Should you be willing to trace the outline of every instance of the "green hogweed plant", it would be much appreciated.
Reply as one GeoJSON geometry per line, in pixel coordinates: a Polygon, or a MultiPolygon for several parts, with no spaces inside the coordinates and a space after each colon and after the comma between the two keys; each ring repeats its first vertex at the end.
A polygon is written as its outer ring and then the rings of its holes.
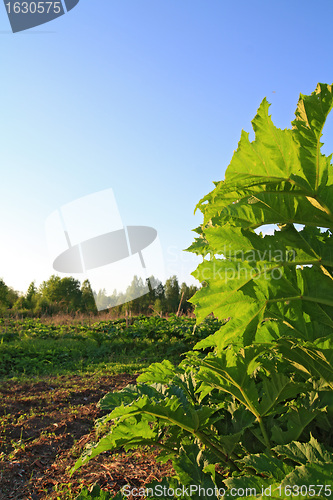
{"type": "MultiPolygon", "coordinates": [[[[110,412],[97,423],[110,426],[110,431],[96,444],[90,446],[76,464],[73,471],[103,451],[151,446],[160,447],[159,461],[173,460],[174,475],[161,483],[179,492],[169,498],[213,499],[227,497],[231,487],[240,493],[232,498],[242,498],[246,488],[253,488],[247,498],[280,498],[332,498],[333,483],[333,169],[330,156],[322,154],[320,141],[325,121],[333,105],[333,87],[320,83],[310,96],[300,96],[291,129],[281,130],[275,127],[268,113],[269,105],[264,98],[252,123],[256,139],[252,143],[244,131],[223,180],[215,184],[215,189],[198,203],[204,222],[195,230],[199,236],[188,250],[204,257],[193,275],[204,285],[193,297],[198,324],[211,314],[220,320],[228,320],[217,332],[198,342],[177,368],[167,361],[151,365],[138,379],[136,386],[131,385],[119,392],[106,395],[100,402],[100,407],[110,412]],[[258,228],[270,224],[277,225],[273,235],[259,233],[258,228]],[[201,485],[202,491],[176,489],[188,485],[201,485]]],[[[115,498],[126,498],[120,491],[115,498]]],[[[155,488],[159,482],[148,486],[155,488]]],[[[153,489],[150,498],[155,498],[153,489]]]]}

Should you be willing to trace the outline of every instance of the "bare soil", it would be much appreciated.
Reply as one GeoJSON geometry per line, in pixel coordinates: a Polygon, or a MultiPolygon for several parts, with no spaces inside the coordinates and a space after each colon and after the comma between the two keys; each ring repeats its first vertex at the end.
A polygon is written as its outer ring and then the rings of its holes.
{"type": "Polygon", "coordinates": [[[86,444],[95,440],[94,420],[106,413],[97,408],[97,403],[106,393],[118,390],[130,383],[135,383],[136,376],[126,374],[98,377],[89,374],[82,376],[73,375],[67,376],[49,377],[35,382],[21,383],[10,381],[0,382],[0,500],[24,500],[74,499],[83,486],[89,486],[98,483],[102,489],[114,494],[124,485],[129,484],[133,487],[141,487],[155,479],[160,480],[172,472],[171,463],[164,464],[156,463],[157,451],[153,449],[131,453],[122,452],[116,453],[106,452],[91,461],[70,477],[69,471],[83,451],[86,444]]]}

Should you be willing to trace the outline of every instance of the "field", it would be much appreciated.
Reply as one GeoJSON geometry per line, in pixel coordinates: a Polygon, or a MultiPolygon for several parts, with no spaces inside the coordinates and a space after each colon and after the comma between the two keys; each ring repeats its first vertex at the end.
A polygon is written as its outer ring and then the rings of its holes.
{"type": "Polygon", "coordinates": [[[212,317],[196,328],[194,318],[178,318],[174,316],[168,319],[156,317],[134,317],[126,328],[126,320],[63,324],[44,323],[37,319],[16,320],[2,319],[0,334],[0,472],[0,499],[74,499],[83,485],[90,485],[96,482],[106,490],[115,493],[124,485],[140,486],[155,478],[159,479],[167,475],[171,468],[170,464],[156,466],[154,459],[156,450],[139,451],[134,453],[104,454],[81,469],[71,478],[68,473],[87,443],[95,439],[94,420],[104,414],[95,404],[108,392],[119,389],[135,381],[137,375],[152,362],[168,359],[175,363],[181,361],[181,354],[187,351],[200,339],[217,330],[221,324],[212,317]]]}
{"type": "MultiPolygon", "coordinates": [[[[131,489],[149,485],[152,499],[157,497],[156,482],[162,479],[165,499],[267,498],[332,499],[333,443],[333,181],[331,158],[320,153],[322,131],[327,115],[333,107],[333,86],[320,83],[310,96],[300,95],[291,129],[280,130],[272,124],[267,99],[263,100],[253,121],[255,140],[250,143],[248,134],[244,132],[223,180],[197,206],[203,214],[203,224],[195,230],[199,236],[188,250],[204,257],[193,276],[203,284],[191,299],[200,326],[196,327],[193,318],[141,317],[118,321],[78,322],[61,325],[32,320],[18,321],[3,320],[0,326],[0,375],[3,397],[1,408],[1,494],[4,499],[27,499],[70,498],[106,500],[128,482],[131,489]],[[272,224],[278,225],[273,234],[257,233],[253,229],[272,224]],[[87,494],[84,485],[102,485],[102,493],[87,494]],[[210,313],[229,320],[221,329],[219,322],[206,316],[210,313]],[[104,418],[96,403],[106,392],[100,407],[109,413],[104,418]],[[136,381],[140,383],[119,392],[114,391],[136,381]],[[156,465],[157,445],[163,465],[156,465]],[[174,367],[186,352],[186,361],[179,367],[174,367]],[[85,444],[96,442],[83,456],[85,444]],[[195,343],[200,352],[190,351],[195,343]],[[94,421],[98,416],[100,424],[94,428],[94,421]],[[68,475],[74,464],[75,475],[68,475]]],[[[117,500],[125,498],[117,493],[117,500]]]]}

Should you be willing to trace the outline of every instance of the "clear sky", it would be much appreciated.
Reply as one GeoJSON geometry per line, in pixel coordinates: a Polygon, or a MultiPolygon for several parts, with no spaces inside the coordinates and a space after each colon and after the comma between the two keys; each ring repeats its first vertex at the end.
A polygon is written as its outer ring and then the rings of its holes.
{"type": "MultiPolygon", "coordinates": [[[[222,179],[240,137],[241,129],[251,131],[251,122],[262,99],[267,96],[274,123],[281,128],[290,127],[299,93],[310,94],[318,82],[333,83],[332,35],[333,5],[331,0],[323,0],[318,4],[308,0],[257,1],[191,0],[81,0],[74,9],[58,19],[25,32],[11,33],[5,7],[0,5],[1,110],[0,121],[0,208],[1,218],[0,275],[9,286],[24,292],[33,279],[39,284],[53,273],[45,238],[45,221],[54,210],[76,199],[108,188],[112,188],[124,224],[153,226],[158,232],[168,276],[176,273],[181,281],[196,283],[190,275],[199,260],[182,250],[190,245],[195,234],[190,231],[201,223],[200,214],[193,214],[196,203],[213,188],[212,182],[222,179]]],[[[329,119],[324,133],[325,153],[333,152],[333,115],[329,119]]]]}

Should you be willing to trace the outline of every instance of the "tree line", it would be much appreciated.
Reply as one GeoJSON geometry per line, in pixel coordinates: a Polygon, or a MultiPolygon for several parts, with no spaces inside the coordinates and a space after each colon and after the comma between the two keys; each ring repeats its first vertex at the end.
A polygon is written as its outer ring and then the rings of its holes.
{"type": "Polygon", "coordinates": [[[144,281],[135,275],[126,292],[114,292],[108,296],[105,290],[93,291],[87,279],[81,284],[79,280],[72,277],[61,278],[53,274],[48,280],[43,282],[38,288],[33,281],[29,286],[27,292],[23,294],[16,291],[6,285],[4,281],[0,278],[0,316],[11,315],[23,317],[33,317],[50,316],[62,313],[74,314],[79,313],[97,314],[98,310],[112,309],[115,315],[121,316],[127,314],[150,314],[155,313],[161,315],[171,313],[190,314],[194,308],[188,301],[197,291],[197,287],[193,285],[189,286],[184,282],[180,285],[175,275],[166,280],[165,285],[153,276],[144,281]]]}

